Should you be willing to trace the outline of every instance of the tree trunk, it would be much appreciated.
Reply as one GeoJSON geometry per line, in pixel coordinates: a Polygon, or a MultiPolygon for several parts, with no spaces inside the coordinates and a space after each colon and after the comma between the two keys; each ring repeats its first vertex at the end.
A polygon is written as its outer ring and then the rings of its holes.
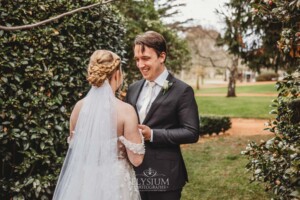
{"type": "Polygon", "coordinates": [[[200,76],[201,80],[200,83],[201,81],[201,85],[204,85],[204,80],[205,76],[203,74],[200,76]]]}
{"type": "Polygon", "coordinates": [[[227,93],[227,97],[236,97],[235,89],[236,87],[236,81],[238,65],[238,58],[234,58],[232,64],[231,68],[228,70],[230,71],[229,78],[228,89],[227,93]]]}
{"type": "Polygon", "coordinates": [[[197,75],[196,85],[196,89],[199,90],[200,89],[199,84],[200,80],[199,82],[199,75],[197,75]]]}

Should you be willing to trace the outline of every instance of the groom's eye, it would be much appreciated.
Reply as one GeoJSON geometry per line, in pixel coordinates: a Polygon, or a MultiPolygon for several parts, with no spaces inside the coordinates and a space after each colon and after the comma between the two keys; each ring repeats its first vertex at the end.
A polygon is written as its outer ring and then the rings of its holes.
{"type": "Polygon", "coordinates": [[[149,60],[151,58],[149,57],[142,57],[143,60],[149,60]]]}

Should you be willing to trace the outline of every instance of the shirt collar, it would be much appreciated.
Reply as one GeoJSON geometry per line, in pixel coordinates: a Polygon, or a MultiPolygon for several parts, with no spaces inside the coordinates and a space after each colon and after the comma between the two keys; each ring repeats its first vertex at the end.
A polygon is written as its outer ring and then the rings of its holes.
{"type": "MultiPolygon", "coordinates": [[[[154,80],[155,83],[161,87],[163,87],[164,83],[167,78],[169,74],[168,70],[165,68],[163,72],[154,80]]],[[[147,79],[145,85],[146,86],[147,86],[149,81],[147,79]]]]}

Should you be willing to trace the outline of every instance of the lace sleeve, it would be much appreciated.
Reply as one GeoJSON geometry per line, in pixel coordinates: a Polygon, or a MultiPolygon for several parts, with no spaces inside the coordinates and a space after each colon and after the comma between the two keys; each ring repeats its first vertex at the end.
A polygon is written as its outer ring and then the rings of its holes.
{"type": "Polygon", "coordinates": [[[144,138],[142,135],[142,143],[137,144],[132,142],[128,140],[123,136],[121,136],[120,135],[119,140],[122,144],[125,144],[123,145],[134,153],[137,154],[145,154],[144,138]]]}

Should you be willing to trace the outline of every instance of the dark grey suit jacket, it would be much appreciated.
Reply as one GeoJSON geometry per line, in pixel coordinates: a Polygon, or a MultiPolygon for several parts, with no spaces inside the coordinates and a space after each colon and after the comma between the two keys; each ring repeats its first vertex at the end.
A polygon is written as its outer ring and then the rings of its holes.
{"type": "MultiPolygon", "coordinates": [[[[167,92],[160,91],[157,97],[152,104],[143,123],[148,126],[153,130],[153,142],[145,142],[146,152],[143,162],[139,167],[135,168],[140,191],[166,191],[179,189],[183,187],[188,180],[186,168],[182,156],[180,148],[180,144],[191,143],[197,142],[199,138],[199,121],[198,110],[194,95],[193,89],[188,85],[169,74],[167,79],[172,85],[167,92]]],[[[137,101],[145,80],[143,79],[132,84],[129,88],[126,97],[126,101],[137,109],[136,106],[137,101]]]]}

